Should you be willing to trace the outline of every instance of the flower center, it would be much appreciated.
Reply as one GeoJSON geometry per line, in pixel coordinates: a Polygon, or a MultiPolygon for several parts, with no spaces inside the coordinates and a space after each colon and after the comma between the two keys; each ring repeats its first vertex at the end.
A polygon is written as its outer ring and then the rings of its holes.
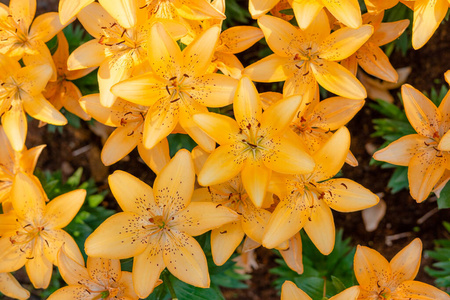
{"type": "Polygon", "coordinates": [[[149,221],[155,225],[160,229],[164,229],[166,227],[166,223],[163,217],[158,215],[159,216],[156,216],[149,218],[149,221]]]}

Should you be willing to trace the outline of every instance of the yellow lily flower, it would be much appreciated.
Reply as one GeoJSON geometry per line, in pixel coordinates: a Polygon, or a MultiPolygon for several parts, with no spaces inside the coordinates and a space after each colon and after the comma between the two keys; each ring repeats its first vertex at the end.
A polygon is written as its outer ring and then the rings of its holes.
{"type": "MultiPolygon", "coordinates": [[[[361,12],[359,4],[357,0],[342,0],[338,1],[326,0],[311,0],[307,1],[301,0],[293,0],[291,4],[292,7],[300,28],[304,30],[310,26],[315,18],[322,12],[324,7],[339,21],[347,26],[355,29],[361,27],[361,12]]],[[[253,18],[258,18],[265,14],[275,6],[280,0],[268,0],[264,1],[260,0],[249,0],[249,10],[253,18]]]]}
{"type": "Polygon", "coordinates": [[[239,60],[234,54],[236,54],[246,50],[256,43],[264,36],[261,29],[251,26],[234,26],[222,32],[221,34],[213,56],[212,63],[213,68],[220,70],[223,74],[238,79],[242,76],[243,66],[239,60]]]}
{"type": "MultiPolygon", "coordinates": [[[[244,188],[242,182],[240,175],[238,175],[224,183],[210,186],[207,188],[196,189],[193,194],[192,201],[199,202],[211,202],[219,206],[225,206],[236,212],[240,217],[236,220],[212,230],[211,235],[211,248],[213,259],[216,265],[223,265],[231,256],[242,241],[245,234],[256,242],[261,243],[265,225],[268,221],[270,217],[270,212],[263,208],[256,208],[244,188]]],[[[192,150],[192,154],[196,170],[201,170],[203,165],[209,155],[198,146],[192,150]]],[[[266,196],[263,207],[269,207],[272,201],[272,194],[268,193],[266,196]]]]}
{"type": "Polygon", "coordinates": [[[373,155],[374,159],[391,163],[395,165],[408,166],[408,177],[411,196],[419,203],[427,199],[430,193],[443,175],[446,169],[450,169],[450,118],[448,113],[450,110],[450,91],[445,97],[438,108],[426,97],[422,93],[411,86],[406,84],[402,86],[402,97],[407,118],[417,133],[404,136],[388,145],[387,147],[378,151],[373,155]]]}
{"type": "Polygon", "coordinates": [[[383,12],[388,9],[394,7],[397,3],[398,5],[399,0],[364,0],[368,13],[373,14],[378,14],[383,12]]]}
{"type": "Polygon", "coordinates": [[[57,254],[60,247],[64,244],[70,256],[78,262],[82,262],[83,258],[77,245],[70,235],[61,229],[69,224],[83,204],[86,194],[86,190],[76,190],[62,195],[45,204],[46,196],[38,180],[30,177],[24,173],[18,173],[15,178],[10,197],[12,204],[13,210],[5,214],[0,214],[0,249],[4,249],[0,254],[0,272],[11,272],[17,270],[25,265],[29,277],[35,288],[47,288],[50,282],[53,266],[57,264],[57,254]]]}
{"type": "Polygon", "coordinates": [[[84,110],[95,119],[103,124],[117,128],[109,137],[105,143],[101,153],[101,160],[107,166],[111,165],[120,160],[132,151],[137,145],[139,154],[146,164],[157,174],[167,164],[170,159],[169,152],[169,147],[167,139],[162,139],[153,149],[148,149],[143,146],[143,138],[144,120],[148,110],[148,107],[143,106],[131,103],[120,98],[109,108],[102,106],[100,102],[100,98],[98,94],[82,97],[80,103],[84,110]]]}
{"type": "Polygon", "coordinates": [[[6,202],[9,198],[15,176],[20,172],[32,175],[39,156],[46,145],[41,145],[27,150],[25,146],[22,151],[16,151],[12,148],[10,143],[6,136],[2,126],[0,126],[0,203],[6,202]]]}
{"type": "Polygon", "coordinates": [[[94,70],[96,68],[90,68],[74,71],[68,71],[67,66],[67,62],[69,55],[69,48],[67,40],[63,32],[57,33],[58,47],[53,55],[53,59],[57,70],[57,80],[49,82],[43,93],[44,97],[59,111],[63,106],[68,111],[76,115],[85,121],[90,120],[90,116],[82,109],[79,103],[79,100],[82,96],[81,92],[75,84],[69,80],[75,80],[85,76],[94,70]]]}
{"type": "MultiPolygon", "coordinates": [[[[281,296],[281,300],[313,300],[306,293],[299,288],[291,281],[285,281],[282,286],[281,296]]],[[[358,296],[360,294],[360,290],[359,286],[354,286],[349,288],[348,288],[336,295],[330,298],[329,300],[355,300],[359,299],[358,296]]]]}
{"type": "MultiPolygon", "coordinates": [[[[125,28],[131,28],[136,25],[137,21],[137,0],[99,0],[100,5],[114,18],[118,21],[119,24],[125,28]]],[[[61,24],[66,24],[80,12],[84,8],[90,4],[94,2],[94,0],[59,0],[59,16],[61,24]]]]}
{"type": "Polygon", "coordinates": [[[146,55],[149,24],[146,19],[139,22],[134,26],[130,28],[125,28],[118,24],[116,19],[112,16],[98,3],[91,3],[78,13],[78,19],[88,32],[94,39],[80,46],[72,52],[68,59],[68,69],[72,71],[77,70],[100,66],[98,73],[98,79],[101,101],[102,105],[109,107],[112,106],[117,97],[112,94],[110,90],[113,85],[123,80],[130,78],[147,59],[146,55]]]}
{"type": "Polygon", "coordinates": [[[376,205],[379,200],[377,196],[356,182],[345,178],[331,179],[343,166],[350,146],[350,134],[345,127],[341,127],[313,156],[316,166],[313,172],[303,175],[288,176],[284,175],[274,175],[269,189],[279,196],[281,201],[274,210],[264,233],[263,244],[266,248],[272,248],[295,235],[303,227],[310,238],[322,254],[327,255],[333,250],[335,238],[335,229],[333,217],[330,208],[342,212],[351,212],[361,210],[376,205]]]}
{"type": "Polygon", "coordinates": [[[195,20],[201,20],[213,18],[222,20],[226,18],[225,14],[215,7],[210,1],[204,0],[192,0],[188,1],[180,0],[139,0],[141,4],[140,3],[139,7],[148,9],[150,16],[158,18],[179,21],[180,19],[195,20]]]}
{"type": "Polygon", "coordinates": [[[143,144],[147,148],[152,148],[174,130],[178,123],[193,138],[196,143],[209,152],[215,148],[215,143],[193,120],[193,114],[208,112],[207,107],[224,107],[232,102],[238,81],[225,75],[217,74],[205,74],[210,64],[220,29],[215,26],[207,30],[182,51],[176,42],[167,32],[161,23],[155,23],[151,28],[149,43],[153,47],[148,51],[149,62],[154,72],[147,73],[121,82],[113,87],[112,91],[115,95],[133,103],[150,107],[145,119],[143,144]]]}
{"type": "Polygon", "coordinates": [[[412,45],[414,49],[418,49],[425,45],[434,33],[441,23],[446,15],[450,4],[450,0],[417,0],[413,1],[402,1],[402,3],[411,3],[411,5],[407,5],[414,11],[413,21],[412,40],[412,45]]]}
{"type": "Polygon", "coordinates": [[[185,150],[180,150],[174,157],[161,171],[156,178],[153,189],[133,176],[119,170],[109,176],[109,183],[113,194],[124,212],[118,213],[110,217],[96,229],[86,241],[85,245],[86,253],[90,256],[117,259],[134,257],[133,268],[133,279],[135,291],[140,298],[146,298],[152,291],[162,271],[167,267],[172,274],[186,283],[203,288],[209,287],[210,282],[205,255],[200,246],[192,236],[196,236],[235,220],[239,217],[226,207],[218,206],[213,203],[203,203],[191,202],[194,185],[195,175],[191,154],[185,150]]]}
{"type": "MultiPolygon", "coordinates": [[[[357,100],[340,97],[332,97],[319,102],[319,91],[317,90],[315,96],[311,102],[305,103],[294,118],[290,125],[291,130],[301,137],[310,154],[314,153],[332,136],[332,132],[347,124],[364,105],[365,100],[357,100]]],[[[265,99],[263,108],[267,109],[268,105],[272,104],[278,101],[282,98],[281,94],[270,92],[261,94],[261,98],[265,99]]],[[[352,166],[357,166],[358,162],[350,150],[345,161],[352,166]]]]}
{"type": "Polygon", "coordinates": [[[405,299],[442,300],[449,300],[450,296],[446,293],[433,286],[414,280],[419,270],[422,251],[422,244],[421,239],[417,238],[395,255],[389,263],[381,254],[374,250],[367,247],[358,245],[354,259],[354,270],[356,278],[360,285],[361,291],[358,300],[381,299],[405,299]]]}
{"type": "Polygon", "coordinates": [[[301,146],[284,136],[285,132],[301,103],[301,96],[292,96],[276,103],[263,113],[259,95],[252,81],[245,75],[239,82],[233,105],[236,121],[223,115],[212,113],[203,113],[194,115],[193,119],[200,127],[220,145],[208,158],[198,176],[198,182],[205,187],[225,182],[236,176],[240,173],[244,187],[256,207],[261,207],[266,194],[272,171],[290,174],[303,173],[309,173],[314,167],[314,162],[301,146]]]}
{"type": "Polygon", "coordinates": [[[139,299],[134,290],[131,272],[121,271],[120,259],[109,259],[88,257],[87,262],[87,267],[72,259],[66,252],[63,245],[58,254],[58,268],[62,277],[68,286],[59,289],[49,296],[48,300],[71,299],[75,300],[84,299],[102,299],[111,300],[115,299],[130,300],[135,300],[139,299]]]}
{"type": "Polygon", "coordinates": [[[24,146],[27,130],[27,122],[24,110],[32,117],[41,121],[56,125],[65,125],[67,122],[66,118],[47,101],[42,94],[45,87],[52,74],[52,68],[48,65],[32,65],[21,68],[20,64],[16,61],[0,53],[0,68],[2,71],[0,77],[0,115],[4,130],[14,150],[21,151],[24,146]]]}
{"type": "Polygon", "coordinates": [[[353,99],[362,99],[366,97],[366,91],[360,82],[346,69],[336,62],[346,58],[356,52],[372,35],[373,27],[369,25],[362,25],[359,29],[344,28],[337,30],[331,34],[329,22],[325,12],[321,12],[308,29],[302,30],[281,19],[269,16],[263,16],[258,19],[258,24],[263,31],[269,46],[275,53],[266,57],[244,69],[244,74],[248,74],[252,80],[260,82],[273,82],[286,80],[283,89],[284,96],[301,93],[306,100],[312,99],[316,90],[317,82],[326,89],[340,96],[353,99]]]}
{"type": "Polygon", "coordinates": [[[18,281],[9,273],[0,273],[0,293],[1,293],[8,297],[15,299],[24,300],[29,298],[30,296],[30,292],[22,287],[18,281]]]}
{"type": "Polygon", "coordinates": [[[372,25],[374,28],[374,33],[364,45],[342,63],[344,65],[355,74],[358,65],[365,71],[370,74],[383,80],[396,83],[398,80],[398,75],[396,71],[389,61],[389,59],[379,47],[382,46],[398,38],[410,24],[409,20],[402,20],[394,22],[388,22],[382,23],[384,11],[376,15],[368,13],[363,15],[363,23],[372,25]]]}
{"type": "Polygon", "coordinates": [[[46,13],[39,16],[33,21],[36,10],[36,0],[11,0],[9,8],[3,4],[0,5],[0,53],[5,54],[18,61],[23,58],[25,65],[35,65],[48,64],[53,70],[52,80],[56,80],[56,70],[50,52],[45,43],[52,39],[56,34],[64,28],[64,25],[60,23],[58,13],[54,12],[46,13]]]}

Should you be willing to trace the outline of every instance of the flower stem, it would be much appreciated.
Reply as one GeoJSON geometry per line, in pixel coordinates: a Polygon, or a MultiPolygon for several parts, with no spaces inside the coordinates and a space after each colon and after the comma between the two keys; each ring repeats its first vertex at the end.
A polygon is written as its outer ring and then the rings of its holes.
{"type": "Polygon", "coordinates": [[[172,300],[178,300],[176,293],[173,287],[172,283],[170,279],[170,272],[166,271],[162,274],[163,283],[165,284],[169,291],[172,298],[172,300]]]}

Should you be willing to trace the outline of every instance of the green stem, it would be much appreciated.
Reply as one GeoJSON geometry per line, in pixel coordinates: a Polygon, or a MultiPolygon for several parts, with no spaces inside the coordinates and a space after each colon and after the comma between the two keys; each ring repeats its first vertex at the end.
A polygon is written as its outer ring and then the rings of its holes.
{"type": "Polygon", "coordinates": [[[163,283],[165,284],[169,291],[172,298],[172,300],[178,300],[176,293],[173,287],[172,283],[170,279],[170,272],[169,272],[166,270],[162,275],[163,283]]]}

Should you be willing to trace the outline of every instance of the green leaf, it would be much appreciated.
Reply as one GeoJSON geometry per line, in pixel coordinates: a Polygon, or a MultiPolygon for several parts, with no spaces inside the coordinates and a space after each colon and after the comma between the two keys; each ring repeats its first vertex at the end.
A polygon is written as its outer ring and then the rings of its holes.
{"type": "Polygon", "coordinates": [[[450,181],[449,181],[442,190],[440,194],[440,196],[437,200],[438,208],[441,209],[450,208],[450,181]]]}
{"type": "Polygon", "coordinates": [[[346,289],[345,285],[344,285],[340,279],[334,276],[331,276],[331,279],[333,284],[336,289],[337,293],[339,293],[346,289]]]}

